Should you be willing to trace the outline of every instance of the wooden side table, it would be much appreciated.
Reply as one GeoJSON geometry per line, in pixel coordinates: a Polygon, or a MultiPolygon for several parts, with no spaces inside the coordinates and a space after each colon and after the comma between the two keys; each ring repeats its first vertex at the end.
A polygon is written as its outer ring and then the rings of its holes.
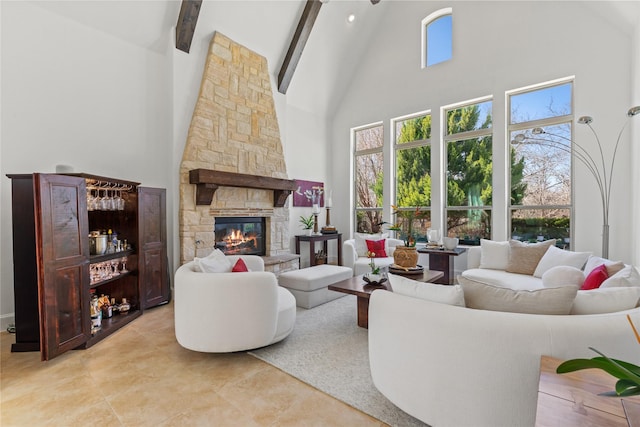
{"type": "Polygon", "coordinates": [[[640,403],[640,396],[624,397],[625,398],[598,395],[602,393],[614,390],[617,379],[601,370],[593,369],[582,370],[565,374],[557,374],[556,369],[562,360],[547,356],[542,356],[540,364],[540,374],[536,421],[536,427],[577,427],[586,426],[635,427],[639,425],[637,415],[631,415],[640,403]]]}
{"type": "Polygon", "coordinates": [[[454,257],[466,252],[467,248],[456,248],[452,250],[433,248],[425,248],[417,249],[417,253],[424,253],[429,255],[429,269],[432,270],[443,271],[444,276],[433,283],[453,285],[455,278],[453,257],[454,257]]]}
{"type": "Polygon", "coordinates": [[[335,233],[333,234],[307,235],[295,235],[295,246],[296,254],[300,255],[300,241],[309,242],[309,258],[310,266],[316,265],[315,260],[315,246],[316,242],[322,242],[324,252],[328,255],[328,240],[337,240],[337,249],[338,265],[342,265],[342,233],[335,233]]]}

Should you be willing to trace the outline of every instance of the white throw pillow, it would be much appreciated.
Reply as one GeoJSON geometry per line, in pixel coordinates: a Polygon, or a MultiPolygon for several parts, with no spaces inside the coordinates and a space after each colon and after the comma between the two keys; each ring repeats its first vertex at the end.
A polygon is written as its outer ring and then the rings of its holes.
{"type": "Polygon", "coordinates": [[[617,273],[610,277],[601,284],[600,288],[624,287],[635,286],[635,287],[640,286],[640,275],[634,266],[628,265],[621,270],[617,273]]]}
{"type": "Polygon", "coordinates": [[[495,286],[474,281],[469,281],[460,275],[458,279],[462,286],[467,307],[475,309],[518,313],[564,315],[570,313],[578,288],[577,286],[565,286],[554,288],[544,288],[530,291],[526,290],[518,291],[507,288],[495,286]]]}
{"type": "Polygon", "coordinates": [[[585,264],[591,254],[587,252],[574,252],[560,249],[554,246],[550,246],[540,260],[534,272],[533,276],[536,277],[541,278],[545,272],[554,267],[561,266],[569,266],[581,269],[585,264]]]}
{"type": "Polygon", "coordinates": [[[509,262],[510,246],[508,241],[499,242],[485,239],[480,239],[481,249],[481,256],[479,268],[501,270],[506,270],[509,262]]]}
{"type": "Polygon", "coordinates": [[[573,303],[571,314],[594,314],[609,313],[631,309],[637,307],[640,296],[640,287],[613,287],[604,289],[600,288],[583,291],[579,290],[573,303]]]}
{"type": "MultiPolygon", "coordinates": [[[[355,244],[356,252],[359,257],[366,257],[368,250],[366,243],[366,240],[374,241],[378,241],[384,239],[388,239],[388,233],[376,234],[354,233],[355,244]]],[[[385,252],[389,253],[387,250],[388,246],[387,242],[385,242],[385,252]]]]}
{"type": "Polygon", "coordinates": [[[233,265],[227,258],[222,251],[218,249],[214,249],[211,254],[204,258],[194,258],[194,262],[201,272],[208,273],[218,273],[231,272],[233,265]]]}
{"type": "Polygon", "coordinates": [[[611,277],[621,270],[625,267],[624,263],[620,261],[613,261],[599,257],[595,256],[590,256],[587,261],[584,268],[584,274],[586,278],[596,267],[604,264],[607,270],[609,277],[611,277]]]}
{"type": "Polygon", "coordinates": [[[389,274],[389,282],[394,293],[439,303],[458,306],[465,307],[464,294],[460,285],[442,285],[416,281],[399,275],[389,274]]]}
{"type": "Polygon", "coordinates": [[[585,279],[583,272],[579,268],[561,265],[549,269],[541,276],[543,287],[548,288],[553,288],[563,286],[574,286],[581,287],[585,279]]]}

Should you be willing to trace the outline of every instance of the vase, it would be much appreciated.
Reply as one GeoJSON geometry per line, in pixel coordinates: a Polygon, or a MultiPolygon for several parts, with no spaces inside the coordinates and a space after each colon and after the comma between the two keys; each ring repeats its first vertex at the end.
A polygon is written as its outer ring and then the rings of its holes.
{"type": "Polygon", "coordinates": [[[415,247],[400,246],[396,246],[395,250],[393,254],[394,259],[394,263],[399,266],[407,268],[413,268],[417,267],[418,255],[417,251],[415,247]]]}

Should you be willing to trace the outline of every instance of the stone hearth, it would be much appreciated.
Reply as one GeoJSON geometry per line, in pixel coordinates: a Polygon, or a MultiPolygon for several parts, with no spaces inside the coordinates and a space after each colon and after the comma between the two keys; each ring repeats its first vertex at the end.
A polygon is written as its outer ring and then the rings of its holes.
{"type": "Polygon", "coordinates": [[[214,249],[214,222],[216,216],[258,216],[266,218],[266,252],[268,264],[276,265],[275,270],[285,271],[291,268],[298,268],[298,257],[290,254],[289,241],[289,209],[286,203],[284,207],[274,207],[274,192],[270,190],[221,186],[216,191],[209,206],[196,205],[196,186],[190,183],[189,171],[195,169],[206,169],[283,179],[287,179],[286,167],[275,108],[266,58],[234,42],[217,31],[211,41],[198,97],[192,118],[180,168],[180,199],[179,220],[181,256],[181,263],[207,255],[214,249]]]}

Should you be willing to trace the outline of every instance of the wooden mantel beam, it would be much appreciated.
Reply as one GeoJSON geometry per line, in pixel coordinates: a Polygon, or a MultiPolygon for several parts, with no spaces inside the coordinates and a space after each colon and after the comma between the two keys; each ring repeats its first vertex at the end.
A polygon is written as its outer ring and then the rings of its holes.
{"type": "Polygon", "coordinates": [[[307,0],[306,4],[281,68],[278,77],[278,91],[285,95],[303,51],[321,7],[323,3],[319,0],[307,0]]]}
{"type": "Polygon", "coordinates": [[[202,0],[182,0],[182,2],[176,27],[176,48],[189,54],[191,44],[202,3],[202,0]]]}
{"type": "Polygon", "coordinates": [[[218,187],[222,186],[274,190],[274,207],[283,207],[288,196],[297,188],[295,180],[282,179],[276,178],[245,174],[204,169],[195,169],[189,171],[189,182],[196,185],[196,205],[210,205],[214,194],[218,187]]]}

